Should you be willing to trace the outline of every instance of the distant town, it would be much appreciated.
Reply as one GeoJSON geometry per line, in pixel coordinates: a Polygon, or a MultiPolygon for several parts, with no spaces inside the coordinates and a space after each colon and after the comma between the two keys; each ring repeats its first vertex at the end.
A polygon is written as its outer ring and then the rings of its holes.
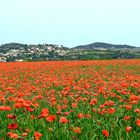
{"type": "Polygon", "coordinates": [[[0,62],[14,62],[33,61],[38,61],[57,60],[85,60],[104,59],[136,59],[140,58],[140,47],[136,47],[127,45],[116,45],[104,43],[97,42],[91,44],[78,46],[71,48],[65,47],[62,45],[45,44],[31,45],[15,43],[4,44],[0,46],[0,62]]]}

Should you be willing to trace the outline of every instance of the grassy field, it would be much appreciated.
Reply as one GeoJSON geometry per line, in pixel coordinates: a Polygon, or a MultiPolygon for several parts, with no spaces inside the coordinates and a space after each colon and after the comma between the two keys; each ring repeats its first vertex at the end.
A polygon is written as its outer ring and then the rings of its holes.
{"type": "Polygon", "coordinates": [[[106,139],[111,140],[140,140],[140,60],[99,60],[97,61],[63,61],[41,62],[24,62],[0,63],[0,140],[8,140],[12,139],[21,140],[102,140],[106,139]]]}

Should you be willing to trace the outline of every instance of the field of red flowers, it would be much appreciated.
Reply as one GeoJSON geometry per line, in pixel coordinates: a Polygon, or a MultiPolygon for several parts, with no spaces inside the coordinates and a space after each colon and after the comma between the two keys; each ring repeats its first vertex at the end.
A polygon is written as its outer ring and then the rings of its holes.
{"type": "Polygon", "coordinates": [[[41,62],[26,62],[4,63],[0,63],[0,140],[8,140],[12,139],[21,140],[102,140],[106,139],[115,140],[136,140],[140,139],[140,60],[100,60],[96,61],[75,61],[41,62]]]}

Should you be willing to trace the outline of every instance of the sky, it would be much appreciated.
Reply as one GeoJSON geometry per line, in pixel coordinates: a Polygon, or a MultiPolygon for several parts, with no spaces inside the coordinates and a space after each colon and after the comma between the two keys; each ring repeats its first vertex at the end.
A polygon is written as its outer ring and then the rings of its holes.
{"type": "Polygon", "coordinates": [[[89,44],[95,42],[103,42],[115,44],[125,44],[132,45],[140,47],[140,0],[0,0],[0,44],[2,44],[14,42],[26,44],[43,44],[43,43],[63,45],[67,47],[73,47],[79,45],[89,44]]]}

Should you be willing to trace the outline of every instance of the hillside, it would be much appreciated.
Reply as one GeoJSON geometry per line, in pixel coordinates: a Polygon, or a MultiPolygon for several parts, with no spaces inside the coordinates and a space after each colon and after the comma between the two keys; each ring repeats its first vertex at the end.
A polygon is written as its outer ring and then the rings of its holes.
{"type": "Polygon", "coordinates": [[[94,43],[86,45],[82,45],[74,47],[76,49],[90,50],[97,49],[125,49],[123,48],[128,49],[132,49],[136,48],[136,47],[128,45],[118,45],[105,43],[97,42],[94,43]]]}
{"type": "Polygon", "coordinates": [[[140,48],[138,47],[131,46],[127,45],[118,45],[103,43],[98,42],[87,45],[83,45],[71,48],[65,47],[63,45],[45,44],[40,44],[36,45],[32,44],[28,45],[26,44],[14,43],[4,44],[0,46],[0,62],[20,61],[37,61],[56,60],[84,60],[103,59],[127,59],[140,58],[140,48]]]}

